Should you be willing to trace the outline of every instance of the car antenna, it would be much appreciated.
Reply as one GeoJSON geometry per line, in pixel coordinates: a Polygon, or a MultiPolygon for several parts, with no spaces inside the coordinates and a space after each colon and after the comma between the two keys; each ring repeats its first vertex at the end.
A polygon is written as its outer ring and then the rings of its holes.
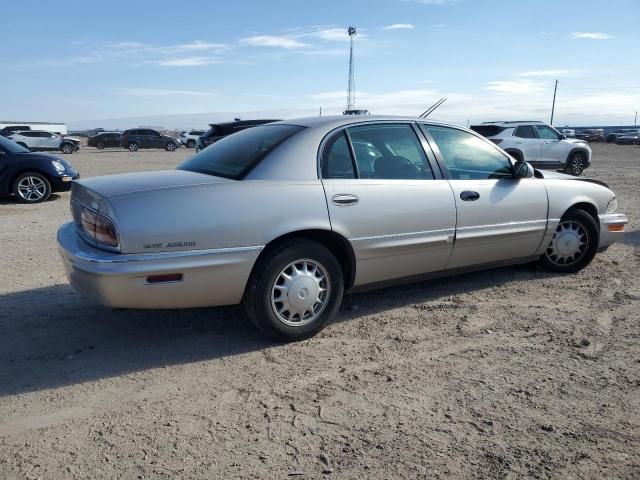
{"type": "Polygon", "coordinates": [[[442,97],[442,98],[432,105],[419,116],[421,118],[425,118],[427,117],[447,100],[447,98],[446,97],[442,97]]]}

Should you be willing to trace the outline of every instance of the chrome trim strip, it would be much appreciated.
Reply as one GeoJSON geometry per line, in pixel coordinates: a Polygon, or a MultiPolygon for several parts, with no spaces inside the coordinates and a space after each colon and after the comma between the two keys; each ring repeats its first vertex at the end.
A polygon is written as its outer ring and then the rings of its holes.
{"type": "Polygon", "coordinates": [[[457,233],[463,233],[461,234],[469,233],[482,232],[494,230],[505,230],[514,228],[541,227],[546,227],[548,221],[545,218],[544,220],[540,220],[516,222],[511,222],[498,224],[475,226],[461,227],[457,228],[457,233]]]}
{"type": "Polygon", "coordinates": [[[422,237],[429,236],[453,235],[455,231],[454,227],[449,229],[445,229],[426,231],[405,233],[397,234],[393,234],[377,236],[363,237],[353,238],[349,241],[356,242],[368,242],[380,240],[402,239],[417,238],[422,237]]]}

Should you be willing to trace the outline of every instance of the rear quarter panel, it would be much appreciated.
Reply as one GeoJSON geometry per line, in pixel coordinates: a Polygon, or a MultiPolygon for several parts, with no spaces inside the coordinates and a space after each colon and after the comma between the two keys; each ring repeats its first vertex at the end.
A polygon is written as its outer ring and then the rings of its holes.
{"type": "Polygon", "coordinates": [[[263,246],[279,236],[295,231],[307,229],[318,229],[331,230],[323,187],[319,180],[306,181],[242,181],[200,186],[150,191],[113,197],[107,199],[108,205],[102,205],[102,211],[108,210],[118,226],[122,253],[132,253],[225,248],[255,246],[263,246]]]}

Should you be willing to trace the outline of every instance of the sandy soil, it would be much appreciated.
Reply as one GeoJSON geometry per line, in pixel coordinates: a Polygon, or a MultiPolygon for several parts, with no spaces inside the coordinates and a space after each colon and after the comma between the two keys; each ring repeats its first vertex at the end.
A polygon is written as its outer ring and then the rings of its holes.
{"type": "MultiPolygon", "coordinates": [[[[549,275],[527,266],[501,269],[348,296],[335,323],[314,339],[295,344],[277,345],[258,335],[237,307],[180,311],[115,311],[85,302],[67,284],[55,247],[55,230],[70,217],[67,193],[41,205],[25,206],[8,199],[0,203],[0,478],[636,478],[640,478],[640,147],[594,145],[595,163],[586,175],[607,181],[618,194],[620,209],[631,217],[627,236],[578,275],[549,275]]],[[[116,172],[170,168],[191,152],[85,150],[69,158],[85,177],[116,172]]]]}

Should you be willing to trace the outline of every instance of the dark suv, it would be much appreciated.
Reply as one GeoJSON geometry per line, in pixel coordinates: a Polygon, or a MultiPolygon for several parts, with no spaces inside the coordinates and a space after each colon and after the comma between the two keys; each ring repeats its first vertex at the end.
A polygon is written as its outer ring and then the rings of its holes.
{"type": "Polygon", "coordinates": [[[119,132],[101,132],[89,138],[87,144],[89,146],[95,147],[98,149],[102,149],[110,147],[120,147],[122,134],[119,132]]]}
{"type": "Polygon", "coordinates": [[[168,151],[174,151],[180,146],[180,142],[176,138],[160,134],[160,133],[154,130],[138,128],[140,129],[132,129],[124,131],[121,138],[121,146],[133,152],[137,151],[139,149],[158,148],[162,148],[168,151]]]}
{"type": "Polygon", "coordinates": [[[227,136],[239,131],[256,126],[274,122],[280,120],[272,119],[259,119],[257,120],[248,120],[214,124],[210,124],[210,129],[196,140],[196,153],[215,142],[227,136]]]}

